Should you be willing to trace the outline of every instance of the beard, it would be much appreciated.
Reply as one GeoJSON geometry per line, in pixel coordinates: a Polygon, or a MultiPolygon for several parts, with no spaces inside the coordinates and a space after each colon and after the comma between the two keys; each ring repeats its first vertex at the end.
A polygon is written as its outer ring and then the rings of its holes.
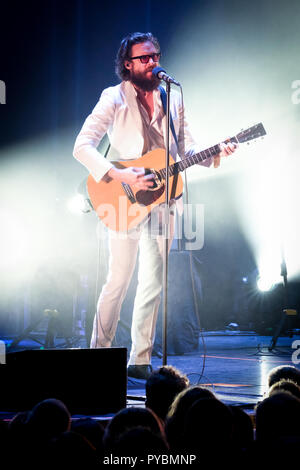
{"type": "Polygon", "coordinates": [[[154,75],[150,75],[152,76],[148,79],[145,74],[141,73],[132,72],[130,77],[130,81],[137,87],[144,91],[152,91],[156,89],[159,85],[161,81],[161,80],[154,75]]]}

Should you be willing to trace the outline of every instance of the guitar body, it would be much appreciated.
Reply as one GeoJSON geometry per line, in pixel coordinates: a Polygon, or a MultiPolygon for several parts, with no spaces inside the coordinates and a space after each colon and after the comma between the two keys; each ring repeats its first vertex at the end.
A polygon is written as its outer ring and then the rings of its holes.
{"type": "MultiPolygon", "coordinates": [[[[117,168],[136,167],[144,167],[148,173],[150,172],[156,175],[154,188],[149,190],[138,190],[128,185],[112,179],[106,175],[97,183],[90,174],[87,180],[87,188],[93,207],[104,224],[110,229],[119,232],[127,231],[134,228],[143,221],[154,208],[165,201],[165,181],[160,175],[159,171],[165,167],[165,149],[156,149],[135,160],[129,160],[113,162],[117,168]]],[[[183,182],[180,174],[178,173],[169,177],[169,199],[177,199],[182,195],[183,187],[183,182]]],[[[170,165],[174,163],[173,159],[170,155],[170,165]]]]}

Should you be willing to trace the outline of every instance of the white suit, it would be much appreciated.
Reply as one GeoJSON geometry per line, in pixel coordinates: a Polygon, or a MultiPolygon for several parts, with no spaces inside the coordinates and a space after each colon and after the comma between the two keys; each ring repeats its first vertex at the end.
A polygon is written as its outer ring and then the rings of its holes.
{"type": "MultiPolygon", "coordinates": [[[[161,235],[149,236],[147,225],[136,228],[135,236],[119,237],[111,236],[109,241],[110,247],[110,257],[108,277],[99,298],[91,342],[91,347],[106,347],[110,346],[115,333],[122,304],[135,266],[138,249],[140,250],[139,264],[138,283],[134,306],[132,324],[132,347],[130,355],[129,364],[136,365],[143,365],[150,364],[162,283],[162,259],[163,239],[161,235]]],[[[119,85],[105,89],[101,95],[100,100],[86,120],[75,142],[74,155],[89,171],[97,182],[113,167],[111,160],[138,159],[143,153],[145,140],[143,136],[145,131],[135,89],[130,81],[123,81],[119,85]],[[98,152],[97,147],[104,134],[108,134],[111,146],[107,160],[98,152]]],[[[176,134],[178,137],[182,113],[181,98],[178,93],[172,91],[171,95],[170,108],[176,134]]],[[[184,139],[185,155],[189,156],[200,150],[193,139],[188,129],[186,122],[184,122],[184,139]]],[[[177,148],[171,132],[170,153],[176,160],[177,148]]],[[[165,124],[166,116],[161,118],[160,126],[165,143],[165,124]]],[[[171,214],[170,227],[172,237],[175,217],[171,214]]],[[[159,99],[159,91],[154,92],[156,98],[157,106],[162,106],[159,99]]],[[[207,159],[204,166],[211,165],[211,159],[207,159]]],[[[184,144],[180,139],[179,146],[184,144]]]]}

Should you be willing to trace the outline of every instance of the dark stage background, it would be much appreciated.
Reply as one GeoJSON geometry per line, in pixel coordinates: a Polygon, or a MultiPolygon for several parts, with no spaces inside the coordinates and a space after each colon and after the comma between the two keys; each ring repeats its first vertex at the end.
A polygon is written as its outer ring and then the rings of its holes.
{"type": "MultiPolygon", "coordinates": [[[[76,214],[69,211],[68,203],[88,173],[72,156],[74,142],[84,120],[96,103],[103,88],[117,84],[118,80],[114,72],[114,59],[121,39],[130,31],[152,31],[160,40],[163,66],[183,84],[187,116],[193,132],[203,147],[207,147],[259,121],[263,121],[268,137],[223,163],[220,169],[191,168],[188,173],[189,201],[204,208],[204,234],[204,245],[190,254],[173,249],[170,278],[173,290],[170,297],[173,334],[181,330],[192,342],[184,348],[194,347],[199,324],[206,329],[224,329],[229,323],[237,323],[241,329],[271,330],[280,318],[284,295],[282,285],[267,293],[258,293],[255,282],[258,270],[273,271],[275,278],[280,281],[280,248],[284,247],[290,285],[290,308],[299,306],[299,127],[300,110],[299,33],[300,4],[296,1],[178,1],[161,2],[148,0],[137,2],[80,0],[63,2],[47,0],[43,2],[11,2],[1,6],[1,59],[2,103],[0,107],[1,274],[0,335],[5,337],[19,333],[46,308],[56,308],[61,312],[62,329],[66,334],[76,327],[89,336],[95,301],[95,283],[98,261],[97,221],[94,214],[76,214]],[[191,291],[192,275],[196,283],[197,293],[191,291]]],[[[122,328],[127,333],[135,287],[132,283],[124,306],[117,338],[122,342],[122,328]]],[[[106,270],[104,240],[101,244],[100,284],[104,281],[106,270]]]]}

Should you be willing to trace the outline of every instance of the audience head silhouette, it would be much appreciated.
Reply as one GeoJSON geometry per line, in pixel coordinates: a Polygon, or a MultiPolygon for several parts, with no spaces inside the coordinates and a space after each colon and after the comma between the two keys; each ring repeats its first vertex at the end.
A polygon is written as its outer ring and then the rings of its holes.
{"type": "Polygon", "coordinates": [[[182,374],[179,370],[172,366],[164,366],[152,373],[146,383],[146,406],[154,411],[158,417],[164,420],[176,396],[189,386],[189,381],[186,375],[182,374]]]}

